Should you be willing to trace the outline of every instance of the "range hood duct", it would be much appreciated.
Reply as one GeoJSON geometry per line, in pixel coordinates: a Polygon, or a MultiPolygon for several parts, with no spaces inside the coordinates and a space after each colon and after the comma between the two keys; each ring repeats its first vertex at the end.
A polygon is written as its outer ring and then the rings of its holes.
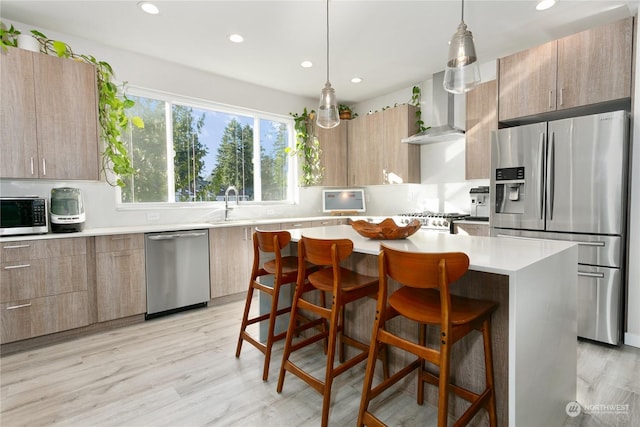
{"type": "Polygon", "coordinates": [[[465,101],[464,94],[460,95],[455,95],[444,90],[443,84],[445,71],[433,74],[433,111],[435,125],[424,131],[401,140],[402,143],[423,144],[427,144],[446,141],[456,140],[465,135],[465,101]]]}

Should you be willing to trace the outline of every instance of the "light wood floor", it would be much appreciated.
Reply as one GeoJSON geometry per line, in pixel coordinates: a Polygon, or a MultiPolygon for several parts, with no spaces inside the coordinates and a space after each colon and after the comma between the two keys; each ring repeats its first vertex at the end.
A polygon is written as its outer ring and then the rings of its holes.
{"type": "MultiPolygon", "coordinates": [[[[281,395],[275,392],[283,343],[276,344],[268,383],[261,380],[263,355],[245,342],[240,359],[234,355],[243,302],[232,303],[182,313],[29,351],[2,356],[0,363],[1,402],[0,423],[3,427],[53,425],[74,426],[316,426],[320,424],[321,396],[296,377],[288,373],[281,395]]],[[[567,418],[566,426],[640,426],[640,350],[627,347],[616,349],[579,342],[578,399],[583,405],[604,404],[629,405],[627,411],[618,409],[612,413],[594,407],[575,418],[567,418]]],[[[395,391],[376,402],[376,414],[393,426],[436,426],[436,409],[430,405],[417,406],[413,396],[395,391]]],[[[339,378],[335,383],[330,421],[331,426],[355,426],[364,372],[363,364],[339,378]]],[[[320,375],[324,362],[320,351],[302,356],[308,369],[320,375]]]]}

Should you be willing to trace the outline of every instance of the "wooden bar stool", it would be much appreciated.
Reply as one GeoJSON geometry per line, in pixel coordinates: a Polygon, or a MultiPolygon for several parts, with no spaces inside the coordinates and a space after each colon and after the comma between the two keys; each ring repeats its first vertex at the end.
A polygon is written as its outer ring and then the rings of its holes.
{"type": "MultiPolygon", "coordinates": [[[[323,395],[322,426],[327,426],[331,399],[331,390],[334,378],[366,359],[369,353],[369,346],[344,334],[344,307],[353,301],[378,293],[378,278],[360,274],[340,266],[340,262],[349,257],[353,250],[353,242],[348,239],[329,240],[304,237],[298,242],[299,272],[291,313],[292,317],[302,310],[313,313],[329,324],[329,328],[314,335],[293,343],[293,337],[296,332],[296,325],[292,319],[289,323],[277,388],[279,394],[282,390],[286,371],[293,373],[323,395]],[[291,353],[316,342],[328,338],[326,366],[324,381],[317,378],[304,371],[290,360],[291,353]],[[326,308],[323,302],[319,305],[309,300],[304,292],[315,289],[332,294],[331,308],[326,308]],[[345,343],[360,350],[360,352],[348,360],[344,361],[343,347],[345,343]],[[309,280],[305,280],[305,261],[321,268],[307,276],[309,280]],[[339,365],[334,367],[336,347],[340,340],[339,365]]],[[[373,353],[374,362],[378,353],[373,353]]]]}
{"type": "Polygon", "coordinates": [[[289,231],[262,231],[258,229],[253,233],[253,245],[254,253],[252,270],[236,352],[236,357],[240,356],[242,343],[246,340],[262,352],[265,356],[263,371],[263,381],[267,381],[273,343],[286,337],[286,331],[276,335],[275,330],[276,317],[291,312],[291,306],[278,309],[279,296],[282,285],[296,282],[298,274],[298,256],[282,256],[281,250],[289,244],[291,237],[289,231]],[[269,313],[250,318],[250,310],[255,289],[271,296],[271,305],[269,313]],[[246,326],[268,320],[268,328],[266,340],[264,344],[253,337],[246,331],[246,326]],[[272,254],[275,258],[268,260],[261,266],[261,253],[266,254],[272,254]],[[266,276],[273,276],[273,285],[261,283],[260,279],[266,276]]]}
{"type": "Polygon", "coordinates": [[[370,354],[376,354],[378,346],[386,344],[416,355],[417,359],[376,386],[372,387],[375,364],[370,357],[368,362],[358,418],[358,426],[385,426],[368,409],[370,401],[414,370],[418,370],[418,404],[423,404],[425,382],[439,387],[438,409],[438,427],[446,427],[448,415],[448,397],[450,391],[472,403],[454,425],[466,425],[482,407],[487,409],[491,426],[496,426],[496,409],[491,342],[491,316],[498,303],[455,296],[450,294],[449,285],[459,279],[468,270],[469,260],[465,253],[414,253],[392,249],[382,244],[379,256],[380,286],[370,354]],[[483,334],[486,389],[479,394],[450,383],[450,368],[451,346],[476,328],[483,334]],[[399,337],[385,328],[385,322],[397,316],[402,316],[418,323],[420,327],[418,343],[399,337]],[[426,325],[438,327],[439,348],[431,348],[426,346],[426,325]],[[387,298],[389,278],[398,282],[402,286],[387,298]],[[425,360],[439,367],[439,377],[425,370],[425,360]]]}

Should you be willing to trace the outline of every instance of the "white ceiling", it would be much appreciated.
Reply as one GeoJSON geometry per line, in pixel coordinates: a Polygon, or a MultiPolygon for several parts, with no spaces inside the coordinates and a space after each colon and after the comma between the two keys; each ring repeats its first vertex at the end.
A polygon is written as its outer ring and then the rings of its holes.
{"type": "MultiPolygon", "coordinates": [[[[2,0],[0,14],[2,18],[99,42],[103,44],[173,61],[190,67],[307,97],[318,97],[326,79],[326,4],[323,0],[255,1],[163,1],[156,1],[161,13],[153,17],[138,10],[137,0],[105,1],[56,1],[2,0]],[[246,40],[241,45],[226,40],[230,33],[241,33],[246,40]],[[311,60],[315,65],[309,69],[299,67],[302,60],[311,60]]],[[[457,0],[422,1],[330,0],[330,80],[341,103],[354,103],[405,88],[429,78],[433,73],[443,70],[447,54],[448,41],[461,20],[461,2],[457,0]],[[365,79],[359,85],[349,82],[355,75],[365,79]]],[[[561,0],[551,9],[537,13],[534,0],[466,0],[464,20],[473,33],[479,58],[483,62],[512,53],[598,25],[635,14],[638,9],[638,0],[561,0]]]]}

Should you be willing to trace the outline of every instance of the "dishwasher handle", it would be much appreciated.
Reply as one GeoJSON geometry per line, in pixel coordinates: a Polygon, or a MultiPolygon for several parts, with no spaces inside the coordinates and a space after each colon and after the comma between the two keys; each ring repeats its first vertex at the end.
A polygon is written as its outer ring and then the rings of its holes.
{"type": "Polygon", "coordinates": [[[167,234],[163,234],[148,236],[149,239],[157,241],[162,240],[171,240],[179,238],[200,237],[206,235],[206,232],[191,232],[187,233],[167,234]]]}

